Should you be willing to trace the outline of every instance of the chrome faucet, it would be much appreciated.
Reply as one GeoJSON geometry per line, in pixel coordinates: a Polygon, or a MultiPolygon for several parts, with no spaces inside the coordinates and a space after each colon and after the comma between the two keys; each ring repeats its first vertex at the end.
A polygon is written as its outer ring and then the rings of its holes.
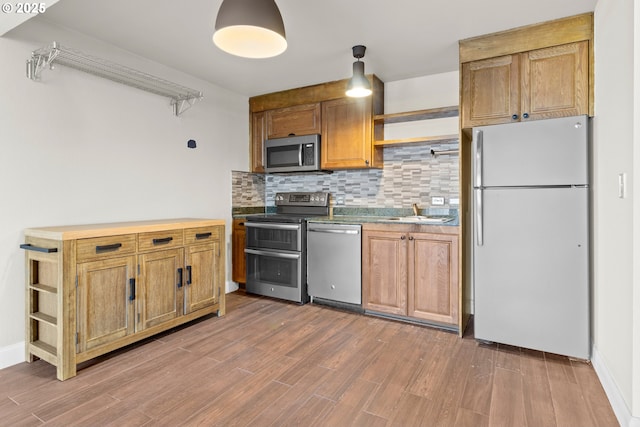
{"type": "Polygon", "coordinates": [[[419,216],[419,211],[417,203],[413,203],[412,206],[413,212],[415,216],[419,216]]]}

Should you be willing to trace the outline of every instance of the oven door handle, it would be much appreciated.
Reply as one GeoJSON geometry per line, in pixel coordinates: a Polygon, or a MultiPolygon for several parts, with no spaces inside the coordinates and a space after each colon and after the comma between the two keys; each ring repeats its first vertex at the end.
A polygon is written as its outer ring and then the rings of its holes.
{"type": "Polygon", "coordinates": [[[268,256],[277,258],[294,259],[299,259],[301,255],[299,254],[289,254],[278,252],[265,251],[250,249],[246,249],[243,251],[247,254],[250,254],[262,256],[268,256]]]}
{"type": "Polygon", "coordinates": [[[261,228],[266,229],[290,230],[300,230],[300,224],[295,225],[279,224],[259,223],[249,222],[245,222],[245,227],[261,228]]]}

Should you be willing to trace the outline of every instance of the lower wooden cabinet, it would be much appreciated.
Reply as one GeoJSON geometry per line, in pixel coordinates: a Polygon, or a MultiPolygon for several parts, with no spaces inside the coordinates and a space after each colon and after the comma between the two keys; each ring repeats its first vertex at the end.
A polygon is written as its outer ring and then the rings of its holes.
{"type": "Polygon", "coordinates": [[[458,236],[456,227],[434,227],[414,225],[398,225],[364,224],[363,229],[363,254],[362,269],[363,307],[366,311],[400,317],[405,317],[458,329],[459,323],[458,236]]]}
{"type": "Polygon", "coordinates": [[[77,305],[77,346],[78,352],[83,352],[117,340],[134,333],[136,320],[135,291],[133,284],[136,268],[135,256],[128,256],[81,263],[77,265],[78,286],[76,291],[77,305]]]}
{"type": "Polygon", "coordinates": [[[224,284],[224,220],[181,219],[176,220],[38,228],[25,230],[25,244],[27,268],[27,308],[26,357],[29,362],[38,357],[56,366],[58,379],[62,380],[75,376],[77,364],[210,313],[225,314],[224,284]]]}
{"type": "Polygon", "coordinates": [[[242,285],[246,283],[246,259],[244,251],[246,243],[246,230],[244,224],[245,219],[234,219],[232,231],[232,280],[242,285]]]}

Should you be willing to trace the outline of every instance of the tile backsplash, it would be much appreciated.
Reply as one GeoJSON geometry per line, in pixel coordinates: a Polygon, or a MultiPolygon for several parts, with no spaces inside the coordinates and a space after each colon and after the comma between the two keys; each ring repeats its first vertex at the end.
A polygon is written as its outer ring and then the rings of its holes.
{"type": "Polygon", "coordinates": [[[409,208],[415,202],[422,209],[431,207],[431,196],[445,197],[445,207],[458,207],[449,203],[451,198],[459,198],[459,166],[457,154],[432,155],[430,150],[439,151],[458,150],[458,142],[445,144],[418,144],[390,147],[385,147],[383,169],[376,169],[335,171],[330,174],[321,173],[303,174],[273,174],[265,175],[233,171],[232,182],[233,207],[239,207],[274,206],[275,192],[304,191],[327,191],[331,193],[332,206],[342,207],[391,208],[409,208]]]}

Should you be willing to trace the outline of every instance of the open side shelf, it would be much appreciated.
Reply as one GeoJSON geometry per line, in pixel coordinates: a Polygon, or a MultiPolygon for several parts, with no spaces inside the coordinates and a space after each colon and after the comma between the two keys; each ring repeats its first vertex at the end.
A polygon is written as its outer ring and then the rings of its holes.
{"type": "Polygon", "coordinates": [[[394,113],[378,115],[373,116],[376,123],[389,124],[414,121],[426,120],[451,117],[455,117],[459,115],[459,106],[450,106],[448,107],[443,107],[431,109],[419,110],[408,112],[394,113]]]}
{"type": "Polygon", "coordinates": [[[72,68],[91,74],[162,96],[170,98],[174,115],[178,116],[203,96],[201,92],[140,71],[80,52],[60,45],[56,41],[49,46],[32,52],[32,56],[27,62],[27,77],[32,80],[38,80],[43,69],[58,64],[72,68]]]}
{"type": "MultiPolygon", "coordinates": [[[[376,124],[390,124],[417,121],[444,118],[459,116],[459,106],[444,107],[406,112],[377,115],[373,117],[376,124]]],[[[374,146],[378,147],[391,146],[420,143],[434,144],[459,142],[459,134],[444,135],[428,136],[388,140],[378,140],[374,141],[374,146]]]]}

